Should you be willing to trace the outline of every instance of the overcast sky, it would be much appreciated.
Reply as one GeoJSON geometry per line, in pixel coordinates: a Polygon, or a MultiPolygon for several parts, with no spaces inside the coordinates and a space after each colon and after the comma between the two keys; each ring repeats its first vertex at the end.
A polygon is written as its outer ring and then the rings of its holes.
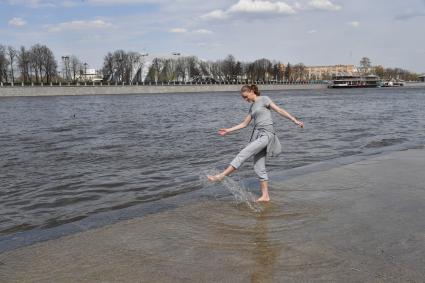
{"type": "Polygon", "coordinates": [[[400,67],[419,72],[425,72],[425,0],[287,0],[283,1],[267,0],[133,0],[70,0],[62,1],[40,0],[0,0],[0,44],[18,46],[39,43],[48,45],[57,56],[75,54],[94,68],[99,68],[106,52],[120,49],[158,54],[170,54],[174,52],[197,56],[203,59],[218,59],[232,53],[237,59],[245,61],[264,57],[292,63],[302,62],[307,65],[357,64],[362,56],[369,56],[374,64],[381,64],[387,67],[400,67]]]}

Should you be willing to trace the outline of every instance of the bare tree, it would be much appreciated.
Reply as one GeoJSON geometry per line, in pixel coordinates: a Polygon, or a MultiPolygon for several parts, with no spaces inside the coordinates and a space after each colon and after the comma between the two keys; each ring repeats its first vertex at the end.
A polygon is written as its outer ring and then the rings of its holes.
{"type": "Polygon", "coordinates": [[[0,82],[8,82],[7,69],[9,63],[8,62],[6,52],[6,48],[2,45],[0,45],[0,82]]]}
{"type": "MultiPolygon", "coordinates": [[[[83,65],[81,61],[77,56],[73,55],[72,54],[69,58],[69,65],[70,73],[72,77],[72,80],[75,81],[77,80],[77,76],[80,75],[81,75],[81,71],[83,70],[83,65]]],[[[66,65],[65,67],[67,67],[66,65]]]]}
{"type": "Polygon", "coordinates": [[[294,64],[293,69],[294,79],[297,81],[301,81],[305,80],[305,75],[306,69],[304,64],[300,63],[299,63],[295,65],[294,64]]]}
{"type": "Polygon", "coordinates": [[[369,73],[369,71],[371,67],[371,60],[367,57],[363,57],[360,61],[360,69],[363,74],[365,74],[369,73]]]}
{"type": "Polygon", "coordinates": [[[57,73],[57,63],[55,59],[52,51],[45,45],[35,44],[30,49],[30,58],[31,66],[35,75],[36,82],[44,82],[48,83],[52,82],[53,77],[55,77],[57,73]]]}
{"type": "Polygon", "coordinates": [[[232,55],[228,55],[221,63],[221,68],[225,78],[228,81],[235,79],[236,61],[234,56],[232,55]]]}
{"type": "Polygon", "coordinates": [[[25,83],[27,83],[31,81],[31,66],[30,62],[31,56],[30,52],[26,50],[25,46],[21,46],[18,53],[17,59],[18,65],[18,69],[21,75],[21,81],[25,83]]]}
{"type": "Polygon", "coordinates": [[[105,79],[108,81],[112,81],[113,80],[114,66],[114,58],[112,53],[110,52],[108,52],[105,56],[102,70],[104,78],[105,79]]]}
{"type": "Polygon", "coordinates": [[[286,67],[284,72],[284,76],[286,80],[292,80],[292,67],[290,63],[288,62],[287,66],[286,67]]]}
{"type": "Polygon", "coordinates": [[[14,72],[15,64],[15,60],[17,56],[17,52],[15,48],[11,46],[8,46],[7,51],[8,58],[10,71],[10,75],[12,83],[16,82],[15,81],[15,76],[14,72]]]}

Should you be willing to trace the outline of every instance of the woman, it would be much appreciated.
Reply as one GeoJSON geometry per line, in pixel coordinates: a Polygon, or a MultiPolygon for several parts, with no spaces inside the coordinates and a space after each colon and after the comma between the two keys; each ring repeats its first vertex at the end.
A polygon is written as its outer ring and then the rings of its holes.
{"type": "Polygon", "coordinates": [[[254,156],[254,170],[260,181],[260,185],[262,196],[256,201],[262,201],[266,202],[270,200],[268,192],[268,177],[265,166],[266,156],[277,156],[281,151],[281,145],[274,131],[271,110],[275,111],[282,116],[290,120],[302,128],[304,127],[304,123],[298,120],[286,111],[273,103],[269,97],[265,96],[260,96],[260,93],[256,85],[246,85],[241,88],[241,95],[243,99],[251,104],[248,115],[242,123],[231,128],[223,128],[219,130],[219,134],[223,136],[227,134],[244,128],[248,126],[253,119],[254,121],[254,127],[251,135],[250,142],[233,160],[230,164],[222,173],[212,176],[208,176],[209,181],[221,181],[226,176],[237,170],[249,157],[254,156]]]}

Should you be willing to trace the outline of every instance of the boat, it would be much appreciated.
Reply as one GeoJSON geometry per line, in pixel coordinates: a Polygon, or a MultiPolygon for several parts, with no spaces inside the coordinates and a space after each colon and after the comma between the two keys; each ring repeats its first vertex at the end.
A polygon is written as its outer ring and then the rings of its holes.
{"type": "Polygon", "coordinates": [[[363,76],[349,75],[335,75],[337,76],[333,76],[331,83],[327,86],[330,88],[374,88],[379,86],[379,77],[374,75],[363,76]]]}
{"type": "Polygon", "coordinates": [[[380,86],[383,87],[400,87],[404,86],[404,81],[400,80],[396,81],[391,80],[389,81],[382,81],[380,86]]]}

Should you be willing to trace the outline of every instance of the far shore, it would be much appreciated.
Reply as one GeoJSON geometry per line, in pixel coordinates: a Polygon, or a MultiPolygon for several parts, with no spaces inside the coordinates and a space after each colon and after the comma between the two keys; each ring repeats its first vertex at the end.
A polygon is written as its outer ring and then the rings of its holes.
{"type": "MultiPolygon", "coordinates": [[[[16,85],[12,87],[8,86],[0,87],[0,97],[14,97],[37,96],[69,96],[92,95],[109,95],[132,94],[155,94],[178,93],[214,92],[231,92],[240,90],[242,84],[220,85],[167,85],[133,85],[129,86],[115,85],[88,85],[70,86],[64,85],[24,86],[16,85]]],[[[328,84],[259,84],[260,90],[264,91],[311,90],[326,89],[328,84]]],[[[417,83],[407,83],[404,87],[410,88],[415,87],[425,87],[425,82],[419,82],[417,83]]]]}
{"type": "MultiPolygon", "coordinates": [[[[28,86],[0,87],[0,97],[23,96],[60,96],[64,95],[68,96],[91,95],[145,94],[179,93],[212,92],[228,92],[239,91],[242,85],[240,84],[194,85],[133,85],[129,86],[115,85],[95,85],[95,86],[87,84],[88,85],[71,86],[61,85],[63,86],[51,85],[37,86],[28,86]]],[[[325,84],[265,84],[259,86],[260,89],[266,91],[293,90],[324,89],[328,86],[325,84]]]]}

